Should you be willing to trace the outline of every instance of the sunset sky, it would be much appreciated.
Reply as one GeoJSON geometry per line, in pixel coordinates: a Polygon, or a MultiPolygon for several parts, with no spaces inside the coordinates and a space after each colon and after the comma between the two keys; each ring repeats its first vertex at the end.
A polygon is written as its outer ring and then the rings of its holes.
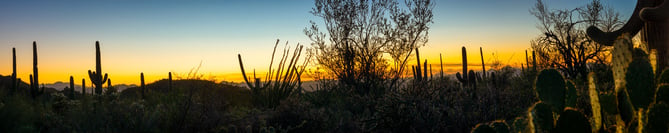
{"type": "MultiPolygon", "coordinates": [[[[314,5],[311,0],[259,1],[229,0],[50,0],[39,1],[32,0],[2,0],[0,4],[0,62],[0,75],[11,75],[11,47],[17,48],[18,72],[20,78],[27,79],[32,72],[32,42],[37,41],[38,49],[40,82],[51,83],[58,81],[68,82],[70,74],[78,81],[88,77],[87,71],[95,69],[95,40],[101,42],[103,72],[108,73],[114,84],[135,84],[139,82],[140,72],[144,72],[147,80],[151,82],[166,77],[169,71],[183,75],[202,62],[199,73],[217,80],[239,81],[241,77],[236,54],[241,53],[247,69],[265,70],[269,62],[269,58],[276,39],[280,39],[283,45],[287,40],[291,46],[298,44],[309,46],[311,42],[303,33],[303,29],[308,26],[311,19],[323,26],[322,21],[308,13],[314,5]]],[[[488,0],[435,0],[434,21],[429,32],[430,39],[427,45],[421,49],[421,58],[426,58],[432,63],[438,63],[440,52],[444,57],[444,63],[457,64],[461,62],[460,47],[464,46],[468,48],[470,64],[481,64],[477,47],[483,47],[485,59],[490,61],[493,51],[504,64],[517,65],[524,59],[524,50],[529,47],[529,41],[538,36],[537,21],[528,11],[535,4],[535,0],[516,0],[510,1],[488,0]]],[[[602,3],[613,8],[620,13],[625,20],[630,16],[636,0],[603,0],[602,3]]],[[[552,9],[571,9],[591,2],[586,0],[554,0],[545,2],[552,9]]]]}

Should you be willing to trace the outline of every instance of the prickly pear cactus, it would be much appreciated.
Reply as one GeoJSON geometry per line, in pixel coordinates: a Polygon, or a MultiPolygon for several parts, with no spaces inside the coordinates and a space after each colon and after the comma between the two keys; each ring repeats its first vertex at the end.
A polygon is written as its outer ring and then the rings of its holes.
{"type": "Polygon", "coordinates": [[[589,121],[582,112],[576,110],[571,108],[567,108],[564,112],[561,113],[558,119],[556,124],[555,131],[559,133],[592,133],[592,130],[591,125],[589,121]]]}
{"type": "Polygon", "coordinates": [[[596,79],[595,75],[597,75],[593,72],[590,72],[588,76],[588,90],[590,98],[590,102],[593,116],[592,117],[595,129],[595,130],[599,130],[601,127],[602,120],[601,109],[599,98],[599,93],[597,90],[596,79]]]}
{"type": "Polygon", "coordinates": [[[531,109],[528,116],[529,116],[530,129],[534,129],[537,132],[548,132],[552,130],[554,125],[553,110],[552,112],[551,106],[547,104],[540,101],[535,104],[531,109]]]}
{"type": "Polygon", "coordinates": [[[617,92],[618,108],[618,109],[620,112],[620,116],[622,120],[626,123],[630,123],[635,116],[635,110],[633,104],[632,104],[626,91],[623,91],[627,88],[623,87],[621,89],[622,91],[617,92]]]}
{"type": "Polygon", "coordinates": [[[665,69],[659,76],[658,79],[658,84],[669,84],[669,69],[665,69]]]}
{"type": "Polygon", "coordinates": [[[609,129],[615,125],[617,120],[616,118],[618,113],[616,97],[615,93],[611,92],[607,92],[609,93],[600,93],[599,95],[599,99],[602,119],[601,120],[603,124],[602,125],[609,129]]]}
{"type": "Polygon", "coordinates": [[[567,89],[565,102],[565,106],[568,107],[576,107],[577,97],[578,97],[576,88],[573,82],[569,81],[567,81],[567,89]]]}
{"type": "Polygon", "coordinates": [[[512,124],[513,130],[514,133],[518,133],[531,132],[528,127],[528,123],[527,119],[526,119],[522,117],[517,117],[513,122],[512,124]]]}
{"type": "Polygon", "coordinates": [[[649,55],[644,50],[640,48],[634,48],[633,53],[633,59],[638,59],[636,58],[645,59],[649,59],[649,55]]]}
{"type": "Polygon", "coordinates": [[[510,133],[510,129],[507,123],[503,120],[497,120],[499,121],[495,121],[489,125],[497,132],[495,133],[510,133]]]}
{"type": "Polygon", "coordinates": [[[470,132],[473,133],[495,133],[495,129],[494,129],[486,124],[482,123],[480,123],[474,127],[474,129],[470,132]]]}
{"type": "Polygon", "coordinates": [[[669,84],[664,84],[659,87],[658,87],[655,98],[655,102],[658,103],[660,102],[669,103],[669,84]]]}
{"type": "Polygon", "coordinates": [[[612,52],[611,50],[612,56],[612,68],[615,86],[615,91],[617,92],[619,91],[621,87],[625,86],[625,75],[627,68],[628,64],[632,61],[632,50],[633,44],[629,35],[625,34],[624,34],[618,38],[614,43],[613,45],[614,45],[612,52]]]}
{"type": "Polygon", "coordinates": [[[635,109],[639,108],[646,109],[650,104],[653,100],[655,92],[656,86],[655,88],[654,72],[650,63],[648,59],[637,58],[632,61],[629,65],[625,78],[627,83],[626,84],[627,92],[633,105],[634,105],[635,109]]]}
{"type": "Polygon", "coordinates": [[[644,127],[644,131],[651,133],[665,133],[668,131],[669,121],[669,105],[668,105],[663,102],[659,102],[661,103],[656,103],[651,106],[648,111],[647,116],[647,122],[644,127]]]}
{"type": "Polygon", "coordinates": [[[543,102],[552,106],[554,111],[558,112],[564,109],[565,101],[565,97],[566,88],[565,82],[561,74],[557,70],[553,69],[546,69],[541,71],[536,80],[535,85],[535,89],[537,93],[537,97],[543,102]]]}

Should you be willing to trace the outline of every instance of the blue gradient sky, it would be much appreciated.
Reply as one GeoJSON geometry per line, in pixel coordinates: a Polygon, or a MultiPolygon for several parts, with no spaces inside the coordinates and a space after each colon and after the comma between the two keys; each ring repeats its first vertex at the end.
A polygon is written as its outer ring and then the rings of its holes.
{"type": "MultiPolygon", "coordinates": [[[[47,83],[67,80],[70,75],[74,75],[76,80],[87,77],[86,71],[94,68],[94,41],[101,40],[103,71],[109,73],[114,83],[139,83],[139,73],[144,71],[148,81],[156,80],[165,77],[167,72],[186,73],[202,61],[201,73],[219,80],[240,80],[236,54],[242,53],[247,69],[257,68],[264,70],[268,63],[275,40],[280,38],[282,43],[309,45],[310,41],[302,32],[310,20],[320,21],[307,12],[313,7],[313,1],[263,1],[163,0],[7,0],[0,2],[0,52],[0,71],[0,75],[11,75],[11,47],[17,47],[19,77],[26,79],[32,70],[31,41],[38,41],[40,80],[47,83]]],[[[430,40],[420,53],[434,63],[438,63],[439,53],[444,54],[445,63],[460,63],[460,46],[468,46],[470,53],[478,53],[477,47],[483,47],[487,59],[492,58],[491,53],[496,52],[502,62],[514,65],[519,60],[524,59],[524,51],[529,45],[529,41],[537,36],[536,19],[527,11],[535,4],[534,0],[499,1],[495,0],[442,0],[435,3],[434,22],[430,30],[430,40]]],[[[635,4],[633,0],[601,1],[620,12],[624,20],[628,18],[635,4]]],[[[550,9],[570,9],[584,5],[591,1],[581,0],[558,0],[546,2],[550,9]]],[[[478,62],[478,56],[470,56],[471,60],[478,62]]]]}

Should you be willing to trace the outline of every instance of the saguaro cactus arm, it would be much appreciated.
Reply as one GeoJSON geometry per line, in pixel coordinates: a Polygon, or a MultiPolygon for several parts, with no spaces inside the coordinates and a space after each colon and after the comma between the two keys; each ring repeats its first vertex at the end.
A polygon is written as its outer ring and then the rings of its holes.
{"type": "Polygon", "coordinates": [[[595,26],[591,26],[587,28],[587,34],[595,41],[600,44],[608,46],[612,46],[616,38],[624,33],[628,33],[632,36],[636,35],[643,27],[644,23],[641,19],[639,13],[643,8],[650,7],[654,4],[652,0],[638,0],[635,8],[632,15],[624,25],[620,29],[610,32],[605,32],[595,26]]]}
{"type": "Polygon", "coordinates": [[[667,18],[669,18],[669,2],[665,1],[659,5],[655,7],[650,7],[641,9],[639,13],[641,19],[645,21],[666,21],[667,18]]]}

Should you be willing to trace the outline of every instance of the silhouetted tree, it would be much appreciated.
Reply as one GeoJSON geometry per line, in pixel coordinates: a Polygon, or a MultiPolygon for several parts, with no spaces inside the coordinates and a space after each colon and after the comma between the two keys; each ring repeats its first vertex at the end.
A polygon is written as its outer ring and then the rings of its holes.
{"type": "Polygon", "coordinates": [[[588,75],[588,62],[599,63],[605,63],[608,55],[608,48],[598,45],[586,35],[586,28],[590,25],[597,25],[600,27],[605,27],[605,30],[613,30],[622,25],[619,15],[610,8],[606,8],[601,4],[599,0],[594,0],[586,6],[573,9],[555,10],[549,10],[541,0],[537,0],[536,6],[529,11],[539,20],[538,28],[542,31],[542,35],[536,39],[531,41],[532,50],[536,51],[537,60],[539,65],[545,67],[554,67],[562,72],[567,76],[573,78],[580,76],[584,77],[588,75]]]}
{"type": "Polygon", "coordinates": [[[311,25],[303,31],[312,41],[312,48],[310,52],[314,55],[316,62],[332,76],[338,80],[340,84],[353,89],[359,94],[378,93],[383,93],[386,88],[394,88],[404,73],[409,58],[413,50],[427,43],[429,26],[432,22],[432,13],[433,5],[430,0],[408,0],[402,4],[393,0],[315,0],[315,6],[311,12],[314,16],[322,18],[326,32],[322,32],[314,21],[310,21],[311,25]]]}

